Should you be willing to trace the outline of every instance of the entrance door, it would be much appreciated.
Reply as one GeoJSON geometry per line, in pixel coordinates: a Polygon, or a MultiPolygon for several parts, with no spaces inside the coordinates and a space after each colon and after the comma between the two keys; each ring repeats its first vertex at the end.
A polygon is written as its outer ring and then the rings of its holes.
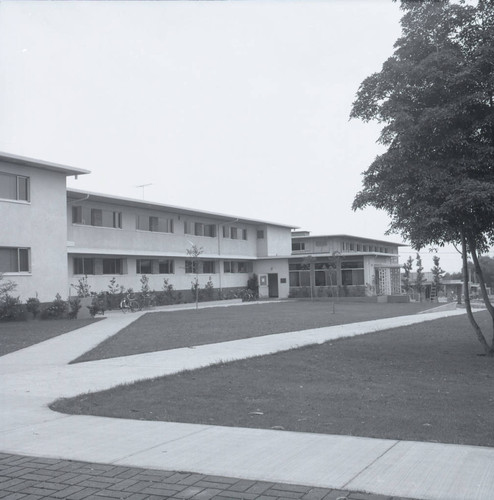
{"type": "Polygon", "coordinates": [[[268,274],[268,281],[269,297],[272,298],[277,298],[279,297],[278,284],[278,274],[268,274]]]}

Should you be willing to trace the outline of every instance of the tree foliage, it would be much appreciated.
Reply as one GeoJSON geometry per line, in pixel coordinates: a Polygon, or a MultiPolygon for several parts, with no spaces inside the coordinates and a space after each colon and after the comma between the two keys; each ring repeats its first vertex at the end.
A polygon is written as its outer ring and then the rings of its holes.
{"type": "MultiPolygon", "coordinates": [[[[474,5],[444,0],[425,0],[421,1],[402,1],[402,36],[396,41],[393,55],[385,61],[380,72],[370,76],[361,83],[350,116],[366,121],[375,120],[384,125],[378,140],[387,150],[375,159],[364,174],[363,187],[354,200],[354,209],[370,206],[385,210],[391,219],[389,231],[399,233],[417,249],[454,243],[471,255],[482,287],[482,280],[478,256],[494,242],[494,0],[480,0],[474,5]]],[[[465,300],[471,322],[479,337],[478,328],[469,306],[468,287],[465,285],[465,300]]],[[[494,355],[494,346],[488,347],[484,337],[483,345],[487,352],[494,355]]],[[[494,319],[494,312],[486,296],[486,304],[494,319]]]]}
{"type": "Polygon", "coordinates": [[[436,255],[433,258],[433,266],[431,270],[432,274],[432,283],[436,290],[436,293],[439,293],[442,289],[442,280],[444,276],[444,270],[440,266],[440,257],[436,255]]]}

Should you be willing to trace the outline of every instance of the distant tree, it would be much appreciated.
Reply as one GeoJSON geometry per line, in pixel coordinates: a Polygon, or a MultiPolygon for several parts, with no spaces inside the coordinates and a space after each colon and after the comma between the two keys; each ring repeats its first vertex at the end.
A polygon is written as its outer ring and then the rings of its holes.
{"type": "Polygon", "coordinates": [[[416,276],[414,284],[414,287],[419,297],[420,302],[422,299],[422,294],[424,290],[424,285],[425,279],[423,271],[422,259],[418,252],[416,255],[416,276]]]}
{"type": "Polygon", "coordinates": [[[433,263],[434,265],[431,270],[433,278],[432,279],[432,285],[435,287],[437,295],[443,288],[442,284],[442,280],[444,275],[444,271],[440,266],[440,258],[436,254],[433,258],[433,263]]]}
{"type": "Polygon", "coordinates": [[[479,259],[479,263],[483,274],[486,285],[492,288],[494,287],[494,258],[487,256],[481,256],[479,259]]]}
{"type": "Polygon", "coordinates": [[[359,88],[350,116],[367,121],[376,120],[384,125],[379,141],[388,149],[376,158],[364,174],[363,189],[355,198],[353,209],[369,206],[385,210],[391,218],[389,232],[398,232],[418,250],[427,246],[442,246],[450,242],[461,248],[465,303],[471,325],[486,354],[494,357],[494,337],[490,344],[472,314],[468,285],[468,254],[472,258],[486,307],[494,320],[494,309],[489,301],[479,258],[494,241],[494,97],[494,4],[492,0],[480,0],[475,4],[433,0],[401,1],[402,17],[402,36],[396,41],[394,53],[383,65],[381,71],[366,78],[359,88]]]}
{"type": "Polygon", "coordinates": [[[404,272],[403,277],[403,287],[406,294],[410,294],[413,289],[411,282],[411,273],[413,266],[414,259],[410,256],[409,256],[408,260],[403,264],[403,268],[404,272]]]}
{"type": "Polygon", "coordinates": [[[204,252],[203,248],[196,245],[192,244],[191,248],[187,249],[186,250],[187,255],[191,258],[193,270],[195,276],[194,280],[191,284],[192,286],[192,290],[195,295],[195,300],[196,310],[198,309],[199,295],[199,277],[198,279],[199,271],[199,256],[204,252]]]}

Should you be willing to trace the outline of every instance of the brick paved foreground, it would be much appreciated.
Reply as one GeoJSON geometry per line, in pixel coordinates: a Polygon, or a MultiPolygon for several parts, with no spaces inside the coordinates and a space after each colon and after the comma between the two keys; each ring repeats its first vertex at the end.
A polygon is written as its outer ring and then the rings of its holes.
{"type": "Polygon", "coordinates": [[[154,470],[65,460],[30,457],[0,453],[0,500],[46,500],[65,499],[70,500],[99,499],[154,500],[166,499],[221,500],[288,500],[292,499],[313,500],[406,500],[395,497],[294,485],[204,475],[192,473],[154,470]]]}

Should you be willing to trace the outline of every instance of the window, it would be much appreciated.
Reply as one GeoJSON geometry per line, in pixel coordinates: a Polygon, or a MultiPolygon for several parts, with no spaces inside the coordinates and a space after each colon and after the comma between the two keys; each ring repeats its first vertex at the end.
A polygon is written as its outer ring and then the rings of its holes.
{"type": "Polygon", "coordinates": [[[24,201],[30,202],[30,181],[29,177],[21,176],[0,172],[0,198],[4,199],[24,201]]]}
{"type": "Polygon", "coordinates": [[[222,228],[223,238],[228,238],[229,236],[229,230],[228,226],[223,226],[222,228]]]}
{"type": "Polygon", "coordinates": [[[122,261],[121,259],[109,258],[104,258],[103,261],[103,274],[111,274],[113,275],[118,274],[122,274],[122,261]]]}
{"type": "Polygon", "coordinates": [[[292,251],[304,251],[305,249],[305,243],[303,242],[292,242],[292,251]]]}
{"type": "Polygon", "coordinates": [[[235,227],[231,227],[230,230],[230,235],[231,239],[238,239],[238,229],[235,227]]]}
{"type": "Polygon", "coordinates": [[[0,249],[0,273],[9,272],[30,272],[29,259],[29,248],[9,248],[4,247],[0,249]]]}
{"type": "Polygon", "coordinates": [[[310,272],[306,265],[299,263],[290,263],[289,266],[289,282],[290,286],[296,287],[301,286],[310,286],[310,272]]]}
{"type": "Polygon", "coordinates": [[[166,259],[167,260],[159,260],[158,262],[159,274],[173,274],[174,272],[174,262],[175,261],[166,259]]]}
{"type": "Polygon", "coordinates": [[[257,230],[257,239],[264,239],[264,230],[257,230]]]}
{"type": "Polygon", "coordinates": [[[115,228],[122,228],[122,212],[114,211],[78,206],[72,206],[72,223],[86,225],[115,228]]]}
{"type": "Polygon", "coordinates": [[[204,236],[211,237],[216,237],[216,225],[214,224],[207,224],[209,225],[204,225],[204,236]]]}
{"type": "Polygon", "coordinates": [[[155,216],[143,216],[139,215],[137,218],[136,228],[139,230],[155,232],[173,233],[173,219],[168,219],[155,216]]]}
{"type": "Polygon", "coordinates": [[[252,272],[253,267],[252,262],[244,261],[224,261],[224,273],[247,273],[252,272]]]}
{"type": "Polygon", "coordinates": [[[137,259],[136,262],[136,273],[139,274],[152,274],[152,260],[150,259],[137,259]]]}
{"type": "Polygon", "coordinates": [[[203,266],[202,272],[206,274],[214,274],[215,272],[215,262],[213,261],[203,261],[202,264],[202,268],[203,266]]]}
{"type": "Polygon", "coordinates": [[[242,229],[242,238],[243,240],[247,240],[247,231],[246,229],[242,229]]]}
{"type": "Polygon", "coordinates": [[[195,227],[194,234],[197,236],[203,236],[204,234],[204,224],[195,222],[195,227]]]}
{"type": "Polygon", "coordinates": [[[74,274],[90,275],[94,275],[95,271],[94,258],[83,258],[75,257],[73,263],[74,261],[74,274]]]}
{"type": "Polygon", "coordinates": [[[185,273],[190,274],[197,274],[198,272],[198,261],[185,260],[185,273]]]}

